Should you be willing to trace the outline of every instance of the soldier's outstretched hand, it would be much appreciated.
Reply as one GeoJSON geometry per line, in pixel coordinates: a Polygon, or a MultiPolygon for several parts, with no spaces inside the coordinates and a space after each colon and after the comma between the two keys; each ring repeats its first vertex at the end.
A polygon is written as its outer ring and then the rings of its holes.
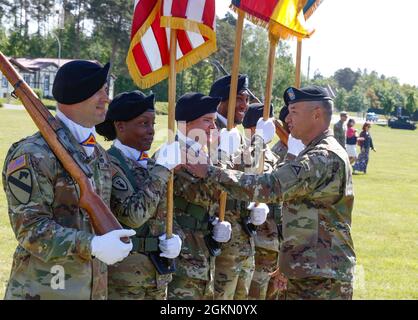
{"type": "Polygon", "coordinates": [[[206,178],[208,173],[208,168],[210,167],[206,164],[199,164],[201,163],[192,164],[188,163],[187,165],[186,163],[186,169],[193,175],[199,178],[206,178]]]}

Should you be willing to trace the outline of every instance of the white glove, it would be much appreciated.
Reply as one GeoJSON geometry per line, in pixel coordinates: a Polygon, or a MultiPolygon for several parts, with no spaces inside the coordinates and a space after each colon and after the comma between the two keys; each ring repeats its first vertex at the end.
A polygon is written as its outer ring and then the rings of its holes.
{"type": "Polygon", "coordinates": [[[134,235],[137,233],[133,230],[129,229],[120,229],[111,231],[101,236],[95,236],[92,240],[91,245],[91,249],[92,255],[108,265],[111,265],[122,260],[127,257],[132,249],[132,243],[131,241],[127,244],[121,241],[120,238],[125,237],[129,237],[134,235]]]}
{"type": "Polygon", "coordinates": [[[173,169],[180,164],[181,164],[181,152],[180,145],[178,141],[176,141],[170,144],[164,143],[161,147],[158,153],[157,159],[156,160],[156,164],[166,167],[169,171],[173,169]]]}
{"type": "Polygon", "coordinates": [[[273,120],[273,118],[269,118],[266,122],[263,118],[260,118],[257,123],[256,128],[256,134],[262,137],[265,144],[267,144],[273,140],[275,133],[275,126],[273,120]]]}
{"type": "Polygon", "coordinates": [[[171,238],[167,239],[165,233],[159,237],[159,247],[161,251],[160,256],[163,257],[170,258],[168,259],[173,259],[179,256],[181,250],[182,242],[181,238],[177,235],[173,234],[171,238]]]}
{"type": "Polygon", "coordinates": [[[237,128],[234,128],[228,131],[225,127],[220,132],[220,140],[219,149],[226,153],[229,156],[233,155],[236,151],[237,152],[241,144],[241,137],[237,128]]]}
{"type": "Polygon", "coordinates": [[[264,203],[260,203],[256,206],[255,207],[255,202],[251,202],[247,208],[247,209],[251,210],[250,217],[250,221],[252,224],[257,226],[262,224],[266,221],[267,215],[269,212],[269,207],[264,203]]]}
{"type": "Polygon", "coordinates": [[[292,154],[293,155],[298,156],[299,153],[305,149],[305,145],[303,144],[301,140],[300,140],[293,138],[291,134],[289,134],[288,145],[288,153],[292,154]]]}
{"type": "Polygon", "coordinates": [[[226,221],[219,222],[219,218],[215,218],[212,222],[213,227],[214,225],[212,238],[216,241],[219,242],[227,242],[230,240],[232,232],[232,228],[230,223],[226,221]]]}

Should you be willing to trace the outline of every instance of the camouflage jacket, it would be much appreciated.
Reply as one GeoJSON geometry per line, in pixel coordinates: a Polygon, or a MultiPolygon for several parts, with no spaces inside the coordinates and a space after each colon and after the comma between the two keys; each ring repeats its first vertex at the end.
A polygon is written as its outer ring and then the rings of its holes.
{"type": "MultiPolygon", "coordinates": [[[[269,208],[270,210],[265,223],[257,227],[257,233],[255,237],[254,236],[255,247],[258,247],[277,252],[279,251],[279,244],[277,224],[280,222],[281,208],[281,204],[269,204],[269,208]]],[[[279,163],[280,158],[278,158],[266,145],[264,155],[264,166],[263,173],[271,173],[276,168],[279,163]]],[[[246,173],[257,174],[259,164],[257,161],[259,162],[258,158],[254,156],[254,150],[253,153],[253,164],[252,168],[247,168],[246,173]]]]}
{"type": "MultiPolygon", "coordinates": [[[[166,184],[169,177],[170,171],[163,167],[155,164],[154,159],[149,159],[147,168],[144,168],[135,161],[128,158],[121,152],[117,149],[120,156],[116,157],[108,152],[114,168],[114,174],[112,180],[111,209],[119,221],[125,226],[129,228],[137,229],[137,235],[131,238],[134,244],[139,237],[157,237],[166,232],[165,231],[166,210],[158,210],[158,206],[165,208],[166,196],[166,184]],[[130,181],[135,181],[136,186],[132,185],[130,181]],[[125,163],[126,167],[121,164],[121,160],[125,163]],[[125,172],[124,168],[128,168],[129,172],[125,172]]],[[[142,283],[155,283],[157,287],[162,287],[167,285],[171,279],[171,274],[160,275],[156,272],[147,256],[142,253],[136,252],[132,252],[129,257],[118,263],[108,267],[109,272],[109,287],[114,286],[116,291],[121,286],[134,287],[142,283]]],[[[158,244],[157,238],[155,244],[158,244]]]]}
{"type": "Polygon", "coordinates": [[[153,159],[148,159],[148,169],[142,167],[135,161],[128,158],[121,152],[117,151],[120,155],[130,172],[125,172],[120,160],[110,154],[109,155],[113,166],[114,172],[112,179],[111,210],[121,223],[131,228],[138,228],[148,221],[150,226],[152,225],[152,234],[159,235],[163,233],[165,227],[157,226],[153,227],[155,223],[164,225],[164,219],[159,223],[155,216],[157,207],[161,200],[165,200],[166,192],[166,185],[169,177],[170,171],[162,166],[156,165],[153,159]],[[139,190],[136,191],[130,179],[134,179],[139,190]]]}
{"type": "MultiPolygon", "coordinates": [[[[243,256],[253,256],[255,253],[255,249],[254,238],[249,236],[244,230],[242,226],[242,221],[243,217],[248,216],[249,212],[247,209],[249,202],[235,199],[231,194],[228,194],[227,207],[225,214],[225,220],[231,222],[232,231],[231,240],[222,245],[222,255],[243,256]]],[[[241,134],[241,146],[235,154],[229,157],[225,157],[221,152],[219,166],[223,168],[238,170],[244,172],[252,169],[253,161],[258,162],[257,160],[253,160],[251,154],[251,149],[248,149],[245,143],[245,139],[241,134]]],[[[225,124],[217,117],[216,122],[218,130],[226,128],[225,124]]]]}
{"type": "Polygon", "coordinates": [[[246,175],[240,172],[220,169],[210,165],[208,172],[208,180],[213,183],[218,183],[229,193],[238,198],[245,200],[273,203],[283,201],[283,233],[284,239],[280,252],[280,268],[286,277],[296,279],[316,276],[351,281],[355,264],[355,256],[351,232],[351,217],[354,199],[352,180],[352,173],[347,154],[330,133],[326,131],[311,142],[304,151],[300,153],[296,159],[286,161],[269,174],[257,175],[246,175]]]}
{"type": "MultiPolygon", "coordinates": [[[[177,266],[176,275],[196,279],[208,281],[213,277],[214,267],[214,257],[210,256],[209,252],[204,240],[204,236],[210,232],[208,230],[197,230],[187,226],[188,222],[192,223],[196,222],[195,217],[203,223],[198,226],[207,229],[209,216],[215,216],[219,209],[219,199],[220,191],[209,184],[203,179],[199,179],[193,176],[184,169],[181,169],[175,173],[174,180],[174,222],[182,229],[181,236],[183,241],[181,253],[177,259],[177,266]]],[[[187,144],[183,141],[179,139],[180,144],[182,148],[186,148],[187,152],[192,152],[197,144],[187,144]]],[[[195,152],[200,152],[197,147],[195,152]]]]}
{"type": "MultiPolygon", "coordinates": [[[[13,258],[11,273],[4,299],[105,299],[107,295],[107,266],[91,256],[91,241],[94,235],[88,214],[79,207],[79,187],[57,159],[39,132],[12,145],[6,157],[2,175],[4,189],[7,197],[10,222],[18,242],[13,258]],[[65,279],[60,279],[61,274],[65,279]]],[[[95,191],[109,206],[111,190],[111,166],[105,150],[97,144],[91,157],[85,158],[85,162],[92,171],[95,191]]],[[[64,125],[65,131],[77,151],[84,154],[84,150],[64,125]]]]}
{"type": "Polygon", "coordinates": [[[333,130],[335,139],[339,142],[341,146],[345,148],[346,144],[346,137],[347,127],[346,122],[343,122],[340,120],[334,124],[333,130]]]}

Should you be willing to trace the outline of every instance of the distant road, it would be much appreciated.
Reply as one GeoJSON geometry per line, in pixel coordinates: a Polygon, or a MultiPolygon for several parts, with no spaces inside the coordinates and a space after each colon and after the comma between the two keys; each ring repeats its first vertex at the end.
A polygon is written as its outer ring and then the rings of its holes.
{"type": "Polygon", "coordinates": [[[3,107],[6,109],[17,110],[24,110],[24,106],[23,105],[19,105],[7,104],[3,103],[3,107]]]}
{"type": "MultiPolygon", "coordinates": [[[[365,121],[366,121],[365,118],[354,115],[350,115],[350,113],[348,118],[351,119],[351,118],[355,120],[356,124],[362,126],[365,121]]],[[[387,121],[385,117],[381,115],[379,115],[379,119],[377,122],[373,122],[376,124],[383,125],[387,125],[387,121]]],[[[337,114],[333,114],[331,122],[333,124],[337,122],[340,118],[339,113],[337,114]]]]}

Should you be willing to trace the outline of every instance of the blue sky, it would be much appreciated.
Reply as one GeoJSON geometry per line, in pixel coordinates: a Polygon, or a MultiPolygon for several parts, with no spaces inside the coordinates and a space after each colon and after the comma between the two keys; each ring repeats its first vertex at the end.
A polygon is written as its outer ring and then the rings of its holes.
{"type": "MultiPolygon", "coordinates": [[[[418,0],[352,0],[348,1],[338,0],[324,0],[312,17],[308,21],[316,30],[312,37],[303,41],[302,60],[302,71],[306,76],[308,56],[311,57],[310,77],[318,69],[324,76],[330,76],[339,68],[349,67],[354,70],[367,68],[369,72],[374,70],[381,74],[397,77],[401,83],[407,83],[418,86],[418,0]]],[[[228,9],[230,0],[216,0],[216,12],[219,17],[223,17],[228,9]]],[[[294,57],[296,52],[296,40],[289,41],[294,57]]]]}

